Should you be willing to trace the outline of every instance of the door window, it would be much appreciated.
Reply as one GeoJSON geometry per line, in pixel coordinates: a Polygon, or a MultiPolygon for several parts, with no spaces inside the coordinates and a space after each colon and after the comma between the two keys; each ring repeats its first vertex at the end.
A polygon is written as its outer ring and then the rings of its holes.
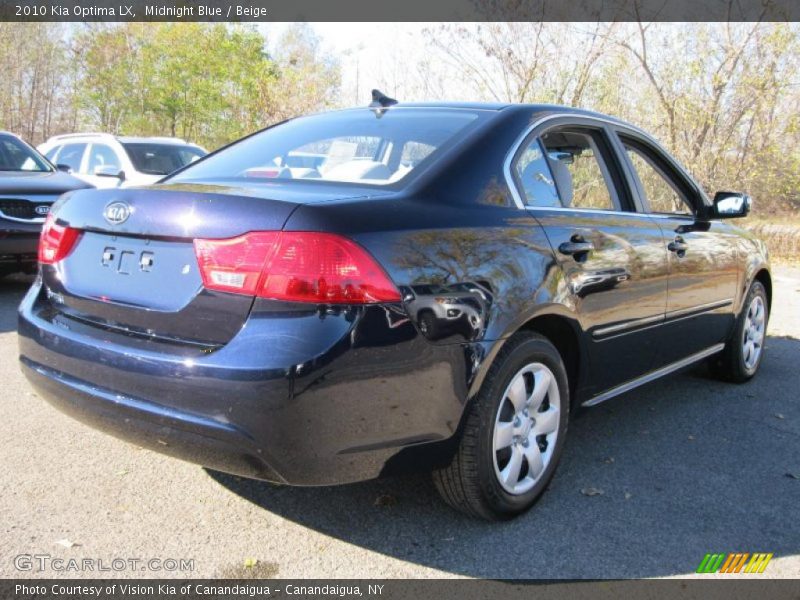
{"type": "Polygon", "coordinates": [[[73,171],[80,172],[81,163],[87,144],[84,143],[66,144],[60,152],[57,159],[59,164],[63,164],[69,166],[73,171]]]}
{"type": "Polygon", "coordinates": [[[561,205],[551,170],[538,139],[534,138],[522,151],[516,161],[514,169],[525,197],[525,202],[527,206],[548,207],[557,207],[561,205]]]}
{"type": "Polygon", "coordinates": [[[51,149],[45,154],[46,158],[52,162],[55,163],[56,156],[58,152],[61,148],[62,146],[58,145],[56,146],[55,146],[51,149]]]}
{"type": "Polygon", "coordinates": [[[693,211],[691,205],[684,194],[672,179],[666,175],[665,171],[653,157],[649,156],[647,152],[628,142],[623,141],[628,157],[639,180],[648,206],[653,213],[686,215],[692,215],[693,211]]]}
{"type": "Polygon", "coordinates": [[[567,207],[600,210],[617,210],[612,193],[613,185],[608,169],[600,150],[596,133],[566,129],[550,131],[541,137],[549,159],[555,181],[563,206],[567,207]]]}
{"type": "Polygon", "coordinates": [[[98,168],[107,167],[112,167],[117,170],[121,170],[121,164],[118,157],[112,148],[109,145],[93,143],[91,147],[88,169],[88,174],[95,174],[98,168]]]}

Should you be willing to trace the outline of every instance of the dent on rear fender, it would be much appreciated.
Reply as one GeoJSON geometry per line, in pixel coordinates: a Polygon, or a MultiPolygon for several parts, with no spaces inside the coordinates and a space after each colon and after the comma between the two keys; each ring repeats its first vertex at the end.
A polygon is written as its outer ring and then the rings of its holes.
{"type": "Polygon", "coordinates": [[[535,313],[537,306],[549,304],[558,295],[559,279],[551,247],[544,234],[533,219],[521,214],[517,219],[507,218],[494,227],[467,227],[391,232],[358,236],[359,240],[375,255],[401,290],[404,306],[412,323],[429,342],[439,344],[491,341],[510,335],[521,324],[520,319],[535,313]]]}

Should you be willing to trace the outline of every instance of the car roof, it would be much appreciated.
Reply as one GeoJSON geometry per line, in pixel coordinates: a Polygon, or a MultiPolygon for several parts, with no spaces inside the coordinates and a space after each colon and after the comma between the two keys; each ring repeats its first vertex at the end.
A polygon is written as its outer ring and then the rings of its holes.
{"type": "Polygon", "coordinates": [[[99,132],[88,132],[84,133],[77,133],[63,134],[50,137],[47,141],[48,143],[89,140],[95,139],[100,140],[114,140],[123,143],[153,143],[183,145],[194,145],[182,139],[178,138],[158,136],[143,137],[129,136],[117,136],[112,134],[99,132]]]}
{"type": "MultiPolygon", "coordinates": [[[[474,102],[462,102],[440,101],[438,102],[401,102],[382,109],[387,110],[407,108],[419,108],[490,111],[496,112],[505,111],[520,111],[542,116],[549,114],[569,114],[603,119],[638,130],[637,127],[613,116],[585,109],[563,105],[540,103],[526,103],[474,102]]],[[[370,107],[353,107],[345,110],[357,110],[370,109],[370,107]]]]}
{"type": "Polygon", "coordinates": [[[116,139],[122,143],[156,143],[163,144],[186,145],[195,145],[179,138],[163,137],[159,136],[147,137],[119,136],[116,139]]]}

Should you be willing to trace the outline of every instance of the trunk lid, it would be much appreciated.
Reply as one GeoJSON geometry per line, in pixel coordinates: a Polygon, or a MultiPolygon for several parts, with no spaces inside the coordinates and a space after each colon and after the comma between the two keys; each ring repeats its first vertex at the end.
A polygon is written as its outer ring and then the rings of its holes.
{"type": "Polygon", "coordinates": [[[245,188],[221,184],[183,184],[77,192],[53,210],[58,222],[83,232],[68,257],[53,265],[42,265],[49,302],[65,316],[112,330],[156,339],[215,346],[225,344],[242,328],[254,300],[250,296],[206,290],[203,286],[193,243],[194,238],[232,238],[251,231],[276,231],[282,229],[288,218],[301,201],[322,201],[342,198],[342,191],[298,186],[263,185],[245,188]]]}

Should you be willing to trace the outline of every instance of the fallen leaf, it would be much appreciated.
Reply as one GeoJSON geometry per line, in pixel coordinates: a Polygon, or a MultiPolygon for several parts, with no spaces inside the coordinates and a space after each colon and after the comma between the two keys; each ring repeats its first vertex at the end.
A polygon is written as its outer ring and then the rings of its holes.
{"type": "Polygon", "coordinates": [[[128,474],[130,472],[126,469],[122,469],[115,474],[118,476],[124,476],[128,474]]]}
{"type": "Polygon", "coordinates": [[[80,545],[78,544],[73,542],[68,539],[64,538],[55,542],[55,544],[59,545],[65,548],[70,548],[80,545]]]}
{"type": "Polygon", "coordinates": [[[591,496],[602,495],[604,494],[603,490],[597,488],[591,487],[587,487],[589,488],[584,488],[580,490],[581,493],[586,496],[591,496]]]}
{"type": "Polygon", "coordinates": [[[800,474],[796,473],[787,472],[785,475],[786,477],[797,480],[800,480],[800,474]]]}
{"type": "Polygon", "coordinates": [[[254,568],[258,564],[258,560],[254,558],[246,558],[244,561],[244,567],[248,569],[254,568]]]}
{"type": "Polygon", "coordinates": [[[392,506],[396,504],[396,499],[394,496],[387,494],[382,494],[375,499],[374,506],[385,507],[392,506]]]}

